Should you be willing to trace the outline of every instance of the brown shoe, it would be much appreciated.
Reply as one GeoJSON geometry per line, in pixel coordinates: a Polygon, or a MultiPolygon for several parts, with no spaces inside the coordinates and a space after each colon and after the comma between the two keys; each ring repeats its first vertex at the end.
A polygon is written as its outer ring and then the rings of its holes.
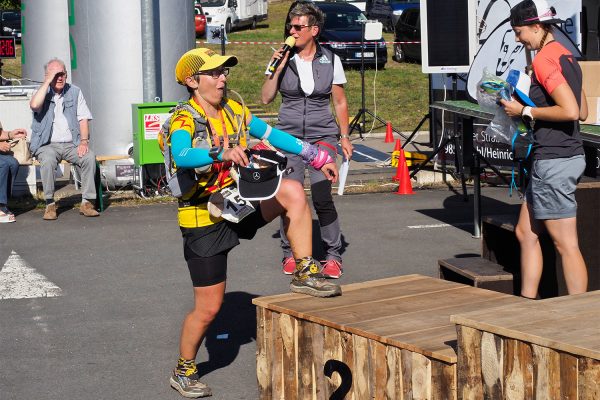
{"type": "Polygon", "coordinates": [[[57,214],[56,203],[52,203],[52,204],[47,205],[44,213],[43,218],[45,220],[56,220],[57,218],[57,214]]]}
{"type": "Polygon", "coordinates": [[[82,203],[80,207],[80,214],[85,216],[88,217],[95,217],[99,216],[99,213],[95,210],[93,206],[90,202],[87,201],[82,203]]]}

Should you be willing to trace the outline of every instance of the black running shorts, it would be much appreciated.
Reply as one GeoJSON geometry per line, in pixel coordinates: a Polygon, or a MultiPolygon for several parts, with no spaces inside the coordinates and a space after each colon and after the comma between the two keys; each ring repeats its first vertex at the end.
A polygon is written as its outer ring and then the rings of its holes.
{"type": "Polygon", "coordinates": [[[239,224],[223,221],[207,227],[191,228],[181,228],[183,240],[184,256],[187,262],[190,275],[194,287],[202,287],[214,285],[225,281],[227,270],[227,256],[229,251],[240,243],[239,239],[252,239],[260,228],[267,224],[262,215],[259,204],[255,204],[256,211],[245,218],[239,224]]]}

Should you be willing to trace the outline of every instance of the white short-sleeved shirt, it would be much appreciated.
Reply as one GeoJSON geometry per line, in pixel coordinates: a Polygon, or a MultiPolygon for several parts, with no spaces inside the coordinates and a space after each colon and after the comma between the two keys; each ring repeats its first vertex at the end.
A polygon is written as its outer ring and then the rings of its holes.
{"type": "MultiPolygon", "coordinates": [[[[308,61],[302,60],[296,53],[293,57],[296,63],[302,89],[306,95],[312,94],[314,87],[314,80],[312,66],[312,60],[308,61]]],[[[338,56],[334,54],[334,69],[333,84],[343,85],[347,82],[341,60],[338,56]]]]}
{"type": "MultiPolygon", "coordinates": [[[[312,68],[312,61],[303,61],[296,53],[292,58],[296,63],[302,89],[306,95],[312,94],[314,87],[314,80],[312,68]]],[[[347,81],[341,60],[338,56],[334,54],[334,71],[333,84],[344,85],[347,81]]],[[[270,74],[267,69],[264,74],[268,75],[270,74]]]]}
{"type": "MultiPolygon", "coordinates": [[[[53,130],[52,128],[51,142],[73,142],[73,137],[66,118],[64,115],[64,106],[63,102],[64,98],[64,92],[60,94],[54,92],[50,89],[53,94],[53,99],[55,103],[54,113],[53,130]]],[[[85,119],[92,120],[93,118],[81,91],[79,91],[77,103],[77,120],[80,121],[85,119]]]]}

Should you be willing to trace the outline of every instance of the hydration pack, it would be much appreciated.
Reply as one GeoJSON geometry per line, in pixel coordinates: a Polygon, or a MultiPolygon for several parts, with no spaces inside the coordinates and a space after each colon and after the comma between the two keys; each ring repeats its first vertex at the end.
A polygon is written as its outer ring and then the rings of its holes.
{"type": "MultiPolygon", "coordinates": [[[[200,168],[193,169],[187,168],[178,169],[174,162],[171,151],[170,140],[170,133],[171,117],[169,117],[160,129],[158,136],[158,141],[159,147],[163,155],[166,173],[167,183],[171,192],[174,197],[181,198],[195,187],[200,175],[211,171],[211,165],[200,168]]],[[[192,106],[187,102],[182,102],[169,111],[172,114],[182,110],[189,112],[194,121],[195,132],[192,139],[192,143],[195,148],[204,148],[208,150],[211,146],[211,139],[207,129],[207,119],[192,106]]],[[[236,115],[224,99],[220,105],[226,113],[231,116],[236,115]]],[[[245,119],[243,125],[245,130],[245,119]]]]}

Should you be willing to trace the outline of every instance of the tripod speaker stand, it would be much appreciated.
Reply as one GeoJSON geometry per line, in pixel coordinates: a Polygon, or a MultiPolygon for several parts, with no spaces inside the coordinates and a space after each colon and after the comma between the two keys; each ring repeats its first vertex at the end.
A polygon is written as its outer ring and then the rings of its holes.
{"type": "MultiPolygon", "coordinates": [[[[418,134],[422,126],[426,121],[430,120],[430,125],[434,125],[434,120],[432,117],[432,111],[430,111],[424,115],[411,134],[406,139],[402,147],[403,150],[408,144],[410,144],[415,135],[418,134]]],[[[428,104],[432,104],[433,98],[432,91],[433,93],[432,81],[431,74],[428,74],[428,104]]],[[[433,140],[430,134],[430,144],[433,145],[433,140]]],[[[430,128],[431,133],[432,128],[430,128]]]]}
{"type": "MultiPolygon", "coordinates": [[[[387,122],[366,108],[365,99],[364,61],[366,28],[367,24],[379,24],[379,30],[380,34],[375,38],[370,38],[367,40],[379,40],[381,37],[381,23],[374,23],[368,20],[358,20],[357,22],[361,24],[362,31],[361,36],[361,63],[360,67],[361,83],[361,108],[349,124],[350,129],[348,134],[352,134],[353,130],[358,130],[360,138],[362,139],[366,124],[366,116],[368,115],[382,123],[385,126],[387,122]]],[[[374,43],[374,53],[377,54],[378,43],[374,43]]],[[[405,138],[406,137],[392,128],[394,132],[405,138]]]]}

